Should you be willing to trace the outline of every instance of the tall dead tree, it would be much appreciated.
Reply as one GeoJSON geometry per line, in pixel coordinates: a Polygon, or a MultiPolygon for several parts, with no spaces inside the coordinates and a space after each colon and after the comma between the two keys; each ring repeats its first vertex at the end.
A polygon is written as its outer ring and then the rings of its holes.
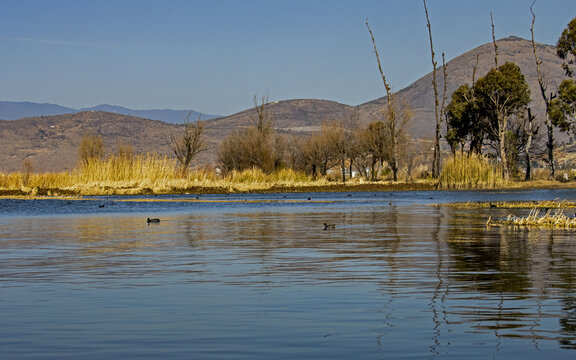
{"type": "Polygon", "coordinates": [[[392,93],[391,88],[387,81],[384,73],[381,64],[374,36],[367,20],[366,25],[371,36],[380,74],[386,90],[387,98],[387,106],[384,114],[384,125],[387,141],[387,148],[386,161],[390,167],[393,173],[393,181],[399,180],[397,175],[399,168],[400,156],[401,148],[400,143],[403,139],[406,133],[406,126],[411,117],[411,110],[408,105],[403,104],[397,105],[394,92],[392,93]]]}
{"type": "Polygon", "coordinates": [[[446,112],[447,90],[447,65],[445,61],[445,55],[446,54],[442,53],[442,59],[443,81],[443,88],[442,103],[440,109],[440,119],[444,119],[445,117],[446,112]]]}
{"type": "Polygon", "coordinates": [[[556,97],[553,93],[547,94],[547,81],[545,80],[541,65],[542,65],[542,60],[538,57],[536,44],[534,38],[534,26],[536,17],[533,8],[535,0],[530,7],[530,10],[532,15],[531,38],[533,53],[536,65],[537,75],[540,92],[545,105],[545,124],[547,128],[547,140],[546,145],[551,178],[555,178],[554,151],[554,128],[549,115],[550,103],[556,97]]]}
{"type": "Polygon", "coordinates": [[[495,27],[494,25],[492,12],[490,12],[491,24],[492,34],[492,38],[495,51],[495,67],[497,70],[498,66],[498,47],[495,36],[495,27]]]}
{"type": "Polygon", "coordinates": [[[438,177],[440,173],[440,162],[441,158],[440,147],[440,140],[441,118],[439,111],[439,100],[437,80],[436,74],[437,68],[437,63],[435,60],[435,55],[433,45],[433,41],[430,22],[427,8],[425,0],[423,0],[429,35],[429,39],[431,52],[431,59],[433,67],[433,77],[432,81],[434,90],[434,99],[435,129],[435,139],[433,155],[432,172],[434,177],[438,177]]]}

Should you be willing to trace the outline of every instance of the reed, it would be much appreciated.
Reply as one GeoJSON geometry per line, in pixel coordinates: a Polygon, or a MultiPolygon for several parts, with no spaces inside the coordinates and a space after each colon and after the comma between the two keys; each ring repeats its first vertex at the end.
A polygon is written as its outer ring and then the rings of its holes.
{"type": "Polygon", "coordinates": [[[544,215],[540,216],[540,209],[535,208],[530,211],[529,216],[523,217],[518,217],[511,214],[507,218],[499,220],[494,220],[490,216],[486,224],[488,226],[497,226],[501,225],[508,226],[529,226],[553,228],[576,228],[576,218],[564,215],[563,209],[559,209],[552,212],[552,210],[548,210],[544,215]]]}
{"type": "Polygon", "coordinates": [[[177,165],[175,161],[166,157],[161,157],[156,154],[146,154],[139,156],[125,156],[111,155],[106,159],[89,159],[83,163],[75,170],[74,175],[77,181],[81,183],[136,181],[144,179],[152,181],[175,179],[177,176],[176,171],[177,165]]]}
{"type": "Polygon", "coordinates": [[[268,190],[278,187],[296,187],[306,185],[322,186],[323,180],[316,181],[302,172],[298,172],[291,169],[282,169],[268,175],[257,168],[241,171],[234,171],[224,176],[217,175],[215,171],[204,169],[192,170],[183,172],[175,160],[155,154],[125,155],[111,155],[104,159],[87,159],[79,164],[73,171],[58,173],[37,173],[22,172],[0,173],[0,188],[5,194],[13,191],[21,194],[38,195],[55,194],[59,191],[68,195],[72,194],[89,195],[193,192],[229,191],[230,192],[268,190]]]}
{"type": "Polygon", "coordinates": [[[443,189],[485,189],[499,187],[506,184],[500,168],[491,164],[488,160],[475,154],[465,155],[458,154],[446,161],[441,172],[439,180],[439,187],[443,189]]]}

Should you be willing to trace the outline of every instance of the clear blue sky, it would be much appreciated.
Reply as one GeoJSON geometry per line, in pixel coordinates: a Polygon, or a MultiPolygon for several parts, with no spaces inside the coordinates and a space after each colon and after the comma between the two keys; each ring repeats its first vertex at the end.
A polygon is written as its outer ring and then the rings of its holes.
{"type": "MultiPolygon", "coordinates": [[[[46,102],[77,108],[107,103],[137,109],[169,108],[174,109],[191,109],[206,113],[228,115],[253,106],[253,96],[268,93],[271,101],[304,98],[326,99],[356,105],[385,95],[365,22],[367,17],[375,34],[385,72],[394,90],[398,91],[432,70],[427,30],[422,0],[79,0],[0,0],[0,71],[1,77],[0,100],[46,102]]],[[[438,62],[443,51],[448,60],[477,46],[491,41],[490,10],[494,17],[496,37],[518,36],[529,39],[531,20],[529,9],[532,0],[427,0],[438,62]]],[[[536,5],[536,41],[555,45],[561,32],[576,14],[576,0],[537,0],[536,5]]]]}

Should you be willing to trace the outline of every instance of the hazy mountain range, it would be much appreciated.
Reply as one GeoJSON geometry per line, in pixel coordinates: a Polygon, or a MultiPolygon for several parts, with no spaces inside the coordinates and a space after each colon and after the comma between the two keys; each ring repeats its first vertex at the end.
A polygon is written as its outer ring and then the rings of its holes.
{"type": "Polygon", "coordinates": [[[182,123],[190,113],[190,120],[195,122],[199,117],[204,120],[220,117],[220,115],[213,115],[200,113],[193,110],[179,110],[163,109],[141,110],[131,109],[119,106],[104,104],[88,108],[75,109],[53,104],[46,103],[24,102],[0,101],[0,119],[5,120],[15,120],[27,117],[47,116],[76,113],[87,111],[101,111],[113,113],[140,117],[153,120],[158,120],[170,123],[182,123]]]}
{"type": "MultiPolygon", "coordinates": [[[[0,142],[4,151],[0,152],[0,171],[20,170],[24,160],[29,160],[37,171],[58,171],[72,168],[76,165],[78,145],[83,133],[101,134],[107,150],[112,153],[119,144],[130,145],[138,152],[154,152],[171,155],[167,143],[171,134],[176,134],[180,128],[172,123],[179,123],[187,111],[175,115],[176,121],[154,121],[149,119],[158,118],[149,114],[143,115],[134,110],[129,110],[129,116],[118,110],[122,107],[106,107],[85,109],[81,112],[72,111],[62,115],[51,115],[44,111],[41,117],[30,117],[18,120],[0,121],[0,142]]],[[[275,127],[280,131],[297,135],[304,135],[319,129],[323,122],[345,120],[357,114],[363,124],[380,118],[386,99],[382,97],[372,101],[354,106],[331,101],[311,99],[299,99],[274,102],[269,105],[269,112],[275,122],[275,127]]],[[[435,125],[432,77],[431,72],[397,93],[398,100],[406,102],[412,106],[411,134],[419,138],[432,138],[435,125]]],[[[498,60],[500,65],[509,60],[515,62],[522,70],[530,87],[533,101],[530,105],[539,122],[543,120],[544,106],[538,86],[535,62],[530,41],[515,37],[498,40],[498,60]]],[[[459,85],[472,82],[473,67],[477,64],[476,78],[483,76],[494,66],[494,47],[492,43],[487,43],[471,50],[447,62],[447,75],[448,103],[451,94],[459,85]]],[[[250,125],[255,113],[253,108],[229,116],[207,120],[205,128],[208,148],[198,159],[198,164],[215,163],[219,143],[225,136],[239,127],[250,125]]],[[[555,46],[538,44],[537,51],[542,60],[549,91],[554,91],[564,77],[560,59],[556,55],[555,46]]],[[[441,66],[437,72],[440,94],[444,83],[441,66]]],[[[44,108],[58,111],[57,104],[44,108]]],[[[198,115],[191,115],[194,120],[198,115]]]]}

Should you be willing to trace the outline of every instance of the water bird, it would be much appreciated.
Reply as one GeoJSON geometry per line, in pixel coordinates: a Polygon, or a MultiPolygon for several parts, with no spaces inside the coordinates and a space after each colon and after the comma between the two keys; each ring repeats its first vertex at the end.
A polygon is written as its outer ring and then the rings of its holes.
{"type": "Polygon", "coordinates": [[[100,203],[99,208],[104,208],[105,206],[105,204],[101,204],[100,203]]]}
{"type": "Polygon", "coordinates": [[[498,206],[496,204],[492,204],[491,201],[489,204],[490,208],[495,208],[498,206]]]}
{"type": "Polygon", "coordinates": [[[147,218],[147,223],[159,223],[160,221],[160,219],[156,218],[147,218]]]}
{"type": "Polygon", "coordinates": [[[330,224],[324,223],[324,230],[334,229],[336,228],[336,224],[330,224]]]}

